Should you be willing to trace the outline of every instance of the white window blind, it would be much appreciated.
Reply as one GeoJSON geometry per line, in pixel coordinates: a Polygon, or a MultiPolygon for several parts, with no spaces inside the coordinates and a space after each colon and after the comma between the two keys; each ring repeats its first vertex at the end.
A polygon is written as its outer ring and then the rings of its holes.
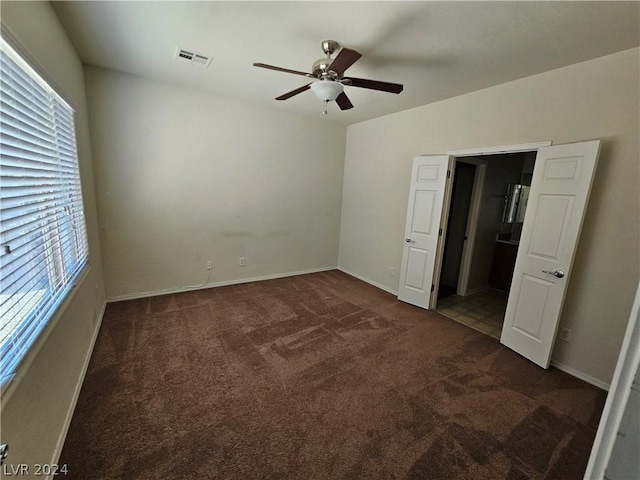
{"type": "Polygon", "coordinates": [[[71,288],[75,279],[86,264],[88,252],[76,147],[73,110],[2,38],[1,42],[0,99],[0,205],[1,209],[0,256],[0,377],[2,384],[13,375],[20,362],[71,288]]]}

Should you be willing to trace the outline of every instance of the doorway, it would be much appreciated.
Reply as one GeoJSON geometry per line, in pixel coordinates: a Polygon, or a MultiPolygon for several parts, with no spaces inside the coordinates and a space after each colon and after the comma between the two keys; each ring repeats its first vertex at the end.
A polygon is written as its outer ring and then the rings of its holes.
{"type": "MultiPolygon", "coordinates": [[[[468,282],[466,296],[473,290],[477,262],[490,267],[478,270],[485,273],[490,270],[497,241],[517,243],[515,267],[512,274],[500,342],[543,368],[548,368],[574,260],[600,150],[600,139],[570,144],[493,147],[479,151],[451,152],[447,155],[419,156],[413,160],[398,293],[398,299],[422,308],[436,309],[444,246],[453,180],[450,175],[458,157],[537,151],[524,220],[520,231],[512,225],[505,227],[498,214],[499,233],[489,230],[489,236],[478,227],[467,229],[468,242],[478,250],[480,237],[491,242],[490,253],[463,255],[459,283],[466,278],[468,282]],[[467,258],[472,258],[469,274],[461,275],[467,258]],[[475,232],[478,238],[471,243],[471,235],[475,232]]],[[[504,182],[499,193],[491,195],[486,181],[479,200],[472,200],[469,216],[488,200],[493,207],[505,213],[504,182]]],[[[482,212],[490,212],[492,208],[482,208],[482,212]]],[[[505,163],[513,168],[514,161],[505,163]]],[[[520,172],[521,181],[527,174],[520,172]]]]}
{"type": "Polygon", "coordinates": [[[436,310],[446,316],[495,338],[500,338],[526,209],[528,188],[530,187],[537,151],[484,155],[480,166],[477,158],[455,157],[454,178],[451,195],[439,282],[436,310]],[[477,181],[482,172],[482,182],[477,181]],[[481,190],[474,193],[474,188],[481,190]]]}

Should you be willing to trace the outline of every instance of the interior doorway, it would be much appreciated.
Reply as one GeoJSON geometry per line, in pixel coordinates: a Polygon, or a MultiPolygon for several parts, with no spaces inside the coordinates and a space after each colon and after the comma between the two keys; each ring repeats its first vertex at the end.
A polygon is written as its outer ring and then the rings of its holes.
{"type": "Polygon", "coordinates": [[[528,190],[530,186],[535,163],[536,151],[486,155],[482,159],[471,157],[456,157],[453,169],[453,179],[439,280],[436,310],[444,315],[493,337],[500,339],[526,208],[528,190]]]}
{"type": "MultiPolygon", "coordinates": [[[[477,219],[467,225],[467,235],[459,272],[459,286],[466,280],[463,296],[468,296],[475,290],[492,289],[490,273],[494,268],[494,254],[499,243],[515,246],[516,256],[514,269],[510,270],[507,279],[511,283],[499,342],[545,369],[549,367],[563,304],[567,290],[600,150],[600,139],[569,144],[492,147],[478,151],[450,152],[446,155],[424,155],[413,158],[398,294],[398,299],[421,308],[436,310],[449,211],[455,163],[460,157],[490,155],[492,164],[505,159],[501,172],[518,164],[508,154],[537,151],[531,173],[516,169],[521,184],[507,192],[523,192],[522,180],[531,176],[531,191],[525,197],[519,196],[517,202],[506,202],[504,198],[512,196],[504,190],[511,182],[493,181],[488,173],[478,199],[473,192],[469,216],[477,219]],[[502,221],[504,214],[518,218],[518,204],[524,197],[526,205],[526,216],[522,213],[523,221],[502,221]],[[495,182],[501,188],[494,194],[488,186],[495,182]],[[486,225],[479,218],[487,215],[491,219],[486,225]],[[497,222],[497,229],[485,228],[497,222]]],[[[476,177],[487,169],[476,169],[476,177]]]]}

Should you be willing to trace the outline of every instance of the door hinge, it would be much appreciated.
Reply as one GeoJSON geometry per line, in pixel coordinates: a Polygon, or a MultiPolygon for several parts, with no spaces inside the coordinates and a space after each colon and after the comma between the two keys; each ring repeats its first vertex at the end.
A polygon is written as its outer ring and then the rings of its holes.
{"type": "Polygon", "coordinates": [[[432,293],[435,289],[435,285],[433,283],[431,286],[431,291],[432,293]]]}
{"type": "Polygon", "coordinates": [[[447,178],[450,178],[451,172],[449,169],[447,172],[447,178]]]}
{"type": "Polygon", "coordinates": [[[442,228],[440,228],[438,234],[440,236],[442,236],[443,231],[442,228]]]}

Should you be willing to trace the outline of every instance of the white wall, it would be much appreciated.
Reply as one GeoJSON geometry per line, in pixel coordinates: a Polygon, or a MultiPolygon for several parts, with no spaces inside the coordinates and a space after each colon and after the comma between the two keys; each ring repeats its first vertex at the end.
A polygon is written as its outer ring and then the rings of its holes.
{"type": "Polygon", "coordinates": [[[314,119],[250,105],[200,92],[93,67],[86,67],[86,76],[99,211],[108,298],[115,299],[168,291],[175,291],[210,284],[333,267],[337,265],[344,156],[346,132],[344,127],[330,124],[321,117],[314,119]],[[205,269],[207,260],[215,261],[209,278],[205,269]],[[246,257],[246,267],[238,266],[240,256],[246,257]]]}
{"type": "Polygon", "coordinates": [[[398,277],[388,275],[390,265],[399,273],[412,157],[417,155],[442,153],[450,150],[551,140],[556,144],[602,139],[602,151],[560,324],[573,330],[571,343],[557,342],[553,355],[554,362],[599,382],[610,383],[639,276],[640,213],[639,188],[639,49],[633,49],[407,111],[348,126],[344,181],[339,266],[386,288],[398,291],[398,277]]]}
{"type": "Polygon", "coordinates": [[[60,308],[51,325],[46,330],[2,397],[1,442],[10,445],[8,463],[14,464],[27,463],[33,472],[33,463],[50,463],[57,459],[75,400],[104,305],[104,287],[95,200],[84,83],[83,68],[49,2],[2,2],[2,21],[3,35],[10,37],[27,56],[31,63],[47,78],[76,110],[76,129],[82,188],[90,251],[90,269],[74,289],[68,302],[60,308]]]}

